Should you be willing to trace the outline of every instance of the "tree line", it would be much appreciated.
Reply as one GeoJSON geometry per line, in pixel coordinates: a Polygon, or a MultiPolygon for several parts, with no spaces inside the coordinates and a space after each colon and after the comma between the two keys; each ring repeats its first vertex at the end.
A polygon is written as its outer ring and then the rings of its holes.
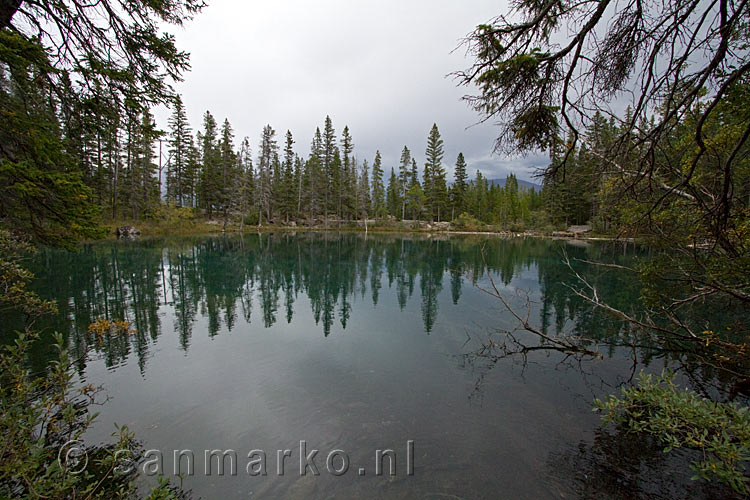
{"type": "Polygon", "coordinates": [[[194,133],[181,98],[176,96],[166,132],[158,130],[149,109],[134,109],[104,120],[92,115],[88,127],[82,124],[75,130],[64,131],[70,150],[79,158],[84,181],[93,191],[97,203],[111,219],[150,217],[164,204],[201,210],[209,217],[237,218],[252,224],[285,223],[319,224],[334,220],[349,222],[366,218],[435,221],[450,221],[464,213],[488,223],[529,222],[531,212],[542,207],[540,193],[530,190],[520,190],[515,176],[510,174],[504,187],[489,183],[479,170],[474,180],[468,180],[467,165],[462,152],[456,157],[453,185],[447,183],[443,141],[436,123],[428,133],[423,168],[418,167],[417,158],[406,145],[401,152],[399,164],[387,170],[379,150],[371,161],[356,158],[353,137],[347,125],[338,135],[330,117],[326,116],[323,126],[315,129],[307,158],[298,151],[291,131],[281,134],[267,124],[260,133],[257,150],[253,151],[250,138],[244,137],[236,147],[233,127],[227,119],[219,123],[210,111],[206,111],[199,130],[194,133]]]}

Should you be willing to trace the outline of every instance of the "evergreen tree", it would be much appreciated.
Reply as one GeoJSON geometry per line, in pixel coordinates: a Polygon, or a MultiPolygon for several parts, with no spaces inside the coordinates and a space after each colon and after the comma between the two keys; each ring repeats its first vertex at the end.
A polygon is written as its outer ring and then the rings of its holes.
{"type": "Polygon", "coordinates": [[[403,206],[400,186],[400,182],[395,173],[393,168],[391,168],[391,173],[388,184],[386,197],[387,203],[387,209],[388,213],[396,218],[401,217],[402,211],[402,206],[403,206]]]}
{"type": "Polygon", "coordinates": [[[261,136],[261,140],[258,160],[256,190],[256,199],[258,210],[258,227],[262,226],[263,214],[265,211],[266,221],[270,222],[272,217],[271,210],[272,182],[274,163],[274,159],[278,157],[277,151],[278,147],[275,138],[275,131],[270,125],[266,125],[263,129],[261,136]]]}
{"type": "Polygon", "coordinates": [[[325,183],[321,183],[319,180],[321,173],[321,158],[323,154],[323,145],[322,136],[319,128],[317,127],[312,141],[310,155],[307,162],[306,175],[308,186],[308,191],[309,209],[308,214],[311,227],[315,222],[315,217],[318,211],[320,196],[319,192],[321,187],[325,188],[325,183]]]}
{"type": "Polygon", "coordinates": [[[378,218],[384,216],[386,211],[385,200],[385,187],[383,183],[383,173],[381,155],[378,149],[373,163],[372,174],[372,203],[373,211],[377,219],[378,218]]]}
{"type": "Polygon", "coordinates": [[[409,178],[411,174],[410,170],[412,161],[411,154],[407,146],[404,146],[400,159],[399,172],[399,195],[402,201],[401,212],[401,219],[405,219],[406,203],[406,192],[411,183],[409,178]]]}
{"type": "Polygon", "coordinates": [[[252,153],[248,137],[244,137],[242,141],[238,157],[238,168],[237,191],[236,196],[239,202],[240,222],[240,228],[244,225],[245,218],[254,202],[254,176],[252,160],[252,153]]]}
{"type": "Polygon", "coordinates": [[[427,175],[425,181],[425,189],[427,198],[427,202],[430,208],[431,216],[440,221],[441,217],[441,212],[445,214],[445,209],[447,205],[447,194],[446,175],[445,170],[442,165],[443,155],[444,155],[443,144],[437,125],[433,124],[429,134],[425,153],[426,157],[425,171],[427,175]]]}
{"type": "Polygon", "coordinates": [[[363,161],[362,172],[359,185],[359,190],[361,202],[359,210],[365,220],[372,211],[372,202],[370,194],[370,184],[369,180],[370,176],[368,163],[366,159],[363,161]]]}
{"type": "Polygon", "coordinates": [[[324,192],[323,205],[324,214],[326,218],[326,226],[328,219],[328,215],[334,205],[334,197],[336,193],[334,182],[335,173],[334,172],[334,157],[337,149],[335,132],[330,117],[326,115],[321,147],[321,161],[323,172],[323,188],[324,192]]]}
{"type": "Polygon", "coordinates": [[[295,157],[293,149],[294,140],[291,131],[287,130],[284,152],[284,158],[281,193],[281,209],[287,224],[290,218],[290,214],[294,214],[294,210],[297,203],[297,191],[295,183],[295,157]]]}
{"type": "Polygon", "coordinates": [[[294,177],[294,187],[296,194],[296,216],[299,217],[302,212],[302,207],[304,168],[303,162],[299,155],[295,154],[294,177]]]}
{"type": "Polygon", "coordinates": [[[454,177],[454,183],[452,187],[452,203],[454,216],[463,213],[465,209],[465,201],[467,185],[467,166],[464,158],[463,153],[459,152],[456,162],[454,177]]]}
{"type": "Polygon", "coordinates": [[[221,166],[221,188],[219,192],[219,203],[221,207],[224,218],[224,226],[226,229],[230,210],[237,207],[239,201],[235,196],[238,177],[237,172],[238,168],[236,155],[233,147],[234,134],[228,119],[225,119],[222,125],[221,132],[221,139],[219,143],[219,158],[221,166]]]}
{"type": "Polygon", "coordinates": [[[189,183],[188,178],[188,159],[192,133],[181,97],[177,95],[174,102],[173,111],[168,123],[170,128],[169,139],[169,148],[170,157],[166,182],[167,186],[166,199],[174,202],[181,207],[185,201],[186,187],[189,183]]]}
{"type": "Polygon", "coordinates": [[[206,111],[203,122],[203,129],[200,139],[201,168],[200,175],[200,186],[199,190],[200,206],[205,209],[210,218],[220,197],[219,190],[219,183],[222,178],[220,174],[220,156],[217,143],[217,125],[216,121],[210,112],[206,111]]]}
{"type": "Polygon", "coordinates": [[[342,166],[342,181],[340,182],[341,216],[347,220],[351,219],[355,210],[354,193],[356,193],[356,169],[353,163],[352,155],[354,147],[348,126],[345,126],[342,133],[341,142],[342,166]]]}

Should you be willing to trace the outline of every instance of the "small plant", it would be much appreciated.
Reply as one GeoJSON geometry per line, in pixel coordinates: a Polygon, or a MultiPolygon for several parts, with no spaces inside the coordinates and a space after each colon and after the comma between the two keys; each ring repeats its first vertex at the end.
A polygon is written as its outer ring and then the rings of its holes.
{"type": "Polygon", "coordinates": [[[745,465],[750,458],[750,415],[747,407],[742,407],[734,403],[715,402],[700,396],[688,389],[678,389],[674,383],[674,375],[666,371],[659,375],[641,373],[639,376],[637,386],[623,387],[621,396],[609,395],[603,400],[595,400],[595,411],[601,411],[604,426],[613,423],[630,433],[644,433],[655,437],[663,444],[665,453],[677,448],[688,448],[702,451],[703,459],[692,463],[691,467],[696,473],[693,479],[717,480],[730,486],[736,491],[745,494],[750,493],[745,465]]]}
{"type": "Polygon", "coordinates": [[[453,227],[461,230],[470,231],[478,231],[484,227],[484,224],[469,214],[465,212],[459,215],[452,223],[453,227]]]}
{"type": "Polygon", "coordinates": [[[136,332],[131,328],[131,324],[127,321],[123,320],[114,320],[112,321],[101,318],[99,318],[89,325],[88,330],[90,333],[94,333],[100,339],[107,335],[130,335],[136,332]]]}
{"type": "MultiPolygon", "coordinates": [[[[33,251],[32,246],[0,229],[0,312],[8,308],[25,314],[26,327],[9,345],[0,347],[0,498],[87,498],[92,499],[137,498],[139,494],[134,481],[137,471],[130,458],[140,455],[140,446],[126,425],[116,429],[110,444],[88,445],[83,442],[84,434],[97,417],[92,407],[105,403],[100,396],[103,390],[90,384],[75,388],[74,362],[69,355],[64,337],[60,334],[54,334],[58,355],[43,371],[31,373],[27,358],[33,344],[39,340],[39,334],[30,327],[39,316],[56,312],[55,303],[43,300],[25,287],[33,275],[22,267],[21,262],[26,253],[33,251]]],[[[111,321],[100,319],[90,325],[89,330],[101,338],[105,335],[133,333],[127,321],[111,321]]],[[[150,497],[160,499],[187,498],[186,494],[163,478],[150,497]]]]}

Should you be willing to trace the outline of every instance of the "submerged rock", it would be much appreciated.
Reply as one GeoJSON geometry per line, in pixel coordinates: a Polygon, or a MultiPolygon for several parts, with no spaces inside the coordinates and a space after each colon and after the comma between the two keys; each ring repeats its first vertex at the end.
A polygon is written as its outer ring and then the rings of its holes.
{"type": "Polygon", "coordinates": [[[141,235],[141,231],[133,226],[121,226],[116,228],[116,234],[118,239],[134,239],[141,235]]]}

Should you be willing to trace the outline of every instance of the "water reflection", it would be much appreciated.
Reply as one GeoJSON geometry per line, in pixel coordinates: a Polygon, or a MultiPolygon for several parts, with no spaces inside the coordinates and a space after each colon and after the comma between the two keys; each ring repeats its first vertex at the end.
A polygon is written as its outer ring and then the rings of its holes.
{"type": "MultiPolygon", "coordinates": [[[[66,335],[83,379],[105,385],[112,398],[102,409],[101,425],[91,438],[96,442],[107,439],[114,422],[129,424],[149,447],[160,449],[270,449],[307,439],[316,446],[353,450],[353,463],[367,463],[369,450],[415,439],[418,445],[417,475],[390,483],[371,476],[302,484],[293,478],[208,480],[198,477],[186,485],[205,497],[246,497],[249,490],[266,497],[366,497],[379,490],[383,497],[459,497],[464,498],[592,496],[599,498],[644,497],[661,492],[684,491],[652,480],[664,470],[656,449],[634,448],[632,438],[593,432],[601,422],[591,411],[591,399],[616,390],[637,369],[657,358],[664,363],[684,355],[637,336],[620,321],[593,307],[567,287],[575,279],[562,254],[567,251],[574,269],[594,284],[603,300],[626,311],[637,312],[640,285],[631,273],[589,264],[588,260],[629,265],[645,252],[631,246],[605,244],[583,247],[542,239],[503,239],[483,236],[431,237],[422,235],[302,234],[279,233],[205,238],[147,239],[137,242],[106,242],[87,245],[76,253],[48,249],[39,252],[29,264],[38,277],[33,286],[44,298],[56,298],[61,315],[40,326],[48,336],[54,329],[66,335]],[[591,346],[612,360],[582,364],[558,352],[535,352],[529,356],[534,370],[528,377],[496,352],[477,357],[475,340],[498,328],[512,328],[516,323],[496,301],[478,290],[488,282],[487,271],[510,298],[518,288],[529,292],[532,320],[546,335],[573,334],[589,338],[591,346]],[[129,320],[136,334],[98,336],[87,328],[96,318],[129,320]],[[639,475],[639,466],[655,472],[639,475]]],[[[40,370],[54,354],[46,342],[38,342],[30,361],[40,370]]]]}
{"type": "MultiPolygon", "coordinates": [[[[58,300],[60,317],[42,327],[62,331],[83,363],[90,348],[104,356],[107,366],[116,366],[133,353],[145,371],[150,345],[158,340],[162,329],[161,309],[171,316],[183,350],[189,350],[197,318],[206,317],[208,337],[235,329],[238,322],[262,324],[266,329],[279,321],[291,322],[301,295],[324,337],[330,335],[335,322],[345,329],[352,318],[352,304],[357,301],[371,301],[376,308],[381,300],[396,300],[401,311],[417,292],[425,334],[431,334],[438,315],[438,295],[448,286],[453,304],[460,303],[463,287],[477,285],[488,269],[499,283],[507,285],[524,270],[536,269],[539,281],[522,284],[541,293],[539,320],[544,333],[559,333],[571,321],[576,331],[610,341],[622,331],[622,323],[598,312],[564,285],[573,278],[562,258],[562,243],[539,239],[502,239],[481,237],[367,236],[359,234],[292,234],[286,233],[225,237],[169,239],[153,239],[129,243],[101,243],[86,245],[77,254],[49,249],[40,252],[31,266],[37,274],[40,295],[58,300]],[[87,328],[96,318],[128,320],[136,330],[135,335],[98,337],[87,328]]],[[[632,276],[600,270],[576,261],[599,287],[601,295],[625,310],[632,308],[639,289],[632,276]]],[[[606,245],[587,248],[567,246],[566,252],[572,257],[613,261],[631,261],[634,250],[606,245]]]]}

